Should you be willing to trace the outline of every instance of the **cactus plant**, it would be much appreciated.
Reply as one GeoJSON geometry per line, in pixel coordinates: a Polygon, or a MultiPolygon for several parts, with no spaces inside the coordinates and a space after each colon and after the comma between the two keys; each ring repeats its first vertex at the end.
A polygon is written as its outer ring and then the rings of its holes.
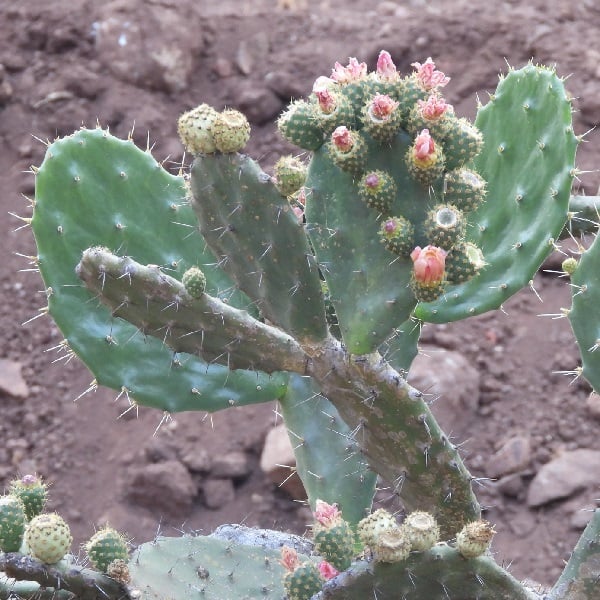
{"type": "MultiPolygon", "coordinates": [[[[575,214],[569,203],[577,139],[571,126],[571,106],[562,81],[553,70],[531,64],[506,74],[473,123],[456,115],[441,93],[450,80],[429,58],[402,77],[386,51],[381,52],[374,72],[355,59],[318,78],[308,99],[293,102],[277,122],[283,138],[312,153],[307,171],[297,159],[279,161],[273,178],[242,150],[250,132],[246,119],[234,110],[219,112],[205,104],[179,118],[178,131],[194,159],[189,173],[170,174],[130,140],[118,140],[103,129],[83,130],[49,144],[43,164],[36,168],[36,192],[31,223],[38,250],[34,258],[46,286],[49,312],[65,336],[64,350],[79,355],[94,374],[94,382],[127,393],[130,401],[171,412],[195,410],[211,411],[278,398],[297,453],[299,471],[316,518],[314,542],[323,559],[305,556],[273,533],[253,541],[207,537],[160,538],[139,547],[128,565],[114,569],[120,587],[105,596],[155,598],[221,597],[360,598],[505,598],[531,600],[540,597],[501,568],[487,549],[494,531],[482,518],[469,473],[456,448],[434,419],[421,393],[407,384],[405,376],[415,355],[422,321],[448,322],[495,309],[531,279],[575,214]],[[389,482],[409,514],[403,524],[382,509],[370,514],[376,472],[389,482]],[[274,547],[262,543],[272,535],[274,547]]],[[[569,316],[584,355],[583,374],[597,387],[600,332],[588,323],[599,324],[595,281],[589,277],[597,264],[597,249],[591,248],[571,273],[575,295],[569,316]]],[[[594,597],[600,515],[598,510],[551,595],[552,600],[594,597]]]]}

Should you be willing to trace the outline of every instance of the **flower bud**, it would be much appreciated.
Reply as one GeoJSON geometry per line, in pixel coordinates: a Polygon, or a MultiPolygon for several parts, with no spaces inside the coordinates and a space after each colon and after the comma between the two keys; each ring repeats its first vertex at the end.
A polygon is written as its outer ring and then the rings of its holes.
{"type": "Polygon", "coordinates": [[[430,245],[423,248],[417,246],[410,255],[413,261],[414,277],[419,284],[430,285],[436,284],[443,280],[445,271],[445,259],[447,255],[446,251],[440,248],[430,245]]]}

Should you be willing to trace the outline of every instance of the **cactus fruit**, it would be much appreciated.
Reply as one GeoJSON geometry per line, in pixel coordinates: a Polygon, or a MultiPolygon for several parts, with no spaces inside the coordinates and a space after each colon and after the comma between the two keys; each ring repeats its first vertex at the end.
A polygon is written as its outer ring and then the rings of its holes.
{"type": "Polygon", "coordinates": [[[34,557],[43,562],[49,564],[55,563],[62,559],[68,551],[71,545],[73,539],[68,525],[57,513],[49,513],[47,514],[41,514],[33,518],[27,525],[25,533],[25,541],[30,552],[34,557]]]}
{"type": "Polygon", "coordinates": [[[440,179],[444,172],[445,168],[445,158],[444,153],[440,145],[432,138],[428,129],[424,129],[415,136],[414,142],[408,150],[405,158],[408,170],[411,176],[423,185],[428,186],[440,179]]]}
{"type": "Polygon", "coordinates": [[[358,193],[362,200],[370,207],[385,215],[388,215],[397,193],[397,187],[393,178],[390,174],[380,170],[375,170],[367,173],[362,177],[358,185],[358,193]]]}
{"type": "Polygon", "coordinates": [[[214,108],[206,104],[201,105],[181,115],[178,121],[178,132],[181,140],[185,148],[194,155],[215,153],[217,149],[211,131],[213,125],[218,113],[214,108]]]}
{"type": "Polygon", "coordinates": [[[205,292],[207,283],[206,276],[202,270],[197,267],[191,267],[182,275],[182,283],[186,291],[192,298],[197,299],[201,298],[205,292]]]}
{"type": "Polygon", "coordinates": [[[0,550],[3,552],[17,552],[21,546],[25,529],[26,521],[25,507],[21,499],[14,495],[11,494],[0,497],[0,550]]]}
{"type": "Polygon", "coordinates": [[[414,228],[410,222],[403,217],[392,216],[384,220],[381,225],[379,231],[379,236],[386,249],[399,256],[403,256],[410,253],[414,246],[414,228]]]}
{"type": "Polygon", "coordinates": [[[342,571],[348,568],[354,555],[354,533],[348,522],[343,519],[341,513],[335,504],[331,505],[319,499],[317,499],[314,513],[315,521],[313,528],[313,533],[315,549],[326,561],[338,570],[342,571]]]}
{"type": "Polygon", "coordinates": [[[109,563],[106,569],[106,574],[112,579],[121,583],[125,584],[129,584],[131,581],[131,577],[129,568],[128,561],[124,559],[115,559],[109,563]]]}
{"type": "Polygon", "coordinates": [[[212,135],[213,141],[218,151],[225,153],[231,153],[240,152],[246,145],[250,136],[250,126],[245,115],[238,111],[233,109],[227,109],[217,114],[215,118],[210,130],[212,135]]]}
{"type": "Polygon", "coordinates": [[[429,549],[439,541],[440,535],[439,527],[436,521],[432,515],[426,512],[420,511],[414,511],[406,516],[405,520],[403,521],[402,526],[404,533],[411,545],[411,550],[424,551],[429,549]]]}
{"type": "Polygon", "coordinates": [[[416,298],[420,301],[425,302],[430,302],[438,298],[443,292],[446,284],[445,273],[445,260],[447,255],[447,251],[443,249],[432,245],[429,245],[424,248],[416,247],[410,255],[413,261],[414,269],[411,285],[416,298]]]}
{"type": "Polygon", "coordinates": [[[303,100],[299,100],[292,103],[288,108],[280,117],[277,123],[277,126],[280,133],[286,140],[305,150],[315,150],[321,147],[324,141],[324,133],[318,123],[314,105],[303,100]]]}
{"type": "Polygon", "coordinates": [[[456,540],[456,548],[463,557],[470,559],[480,556],[486,552],[495,533],[493,526],[488,522],[484,520],[480,520],[465,525],[461,531],[457,533],[456,540]]]}
{"type": "Polygon", "coordinates": [[[284,196],[290,196],[299,190],[304,184],[306,180],[307,166],[298,158],[290,155],[286,155],[279,158],[274,167],[274,182],[280,193],[284,196]]]}
{"type": "Polygon", "coordinates": [[[294,570],[287,573],[284,578],[284,586],[288,600],[309,600],[322,589],[323,581],[318,566],[311,562],[307,561],[298,565],[294,570]]]}
{"type": "Polygon", "coordinates": [[[398,527],[398,522],[389,512],[384,509],[378,509],[358,522],[357,531],[359,538],[363,544],[370,547],[374,546],[381,535],[387,531],[394,530],[398,527]]]}
{"type": "Polygon", "coordinates": [[[47,501],[47,485],[38,477],[34,475],[25,475],[18,479],[11,481],[9,489],[10,494],[19,497],[23,503],[27,520],[30,520],[42,512],[47,501]]]}
{"type": "MultiPolygon", "coordinates": [[[[109,527],[104,527],[98,531],[86,542],[84,547],[93,568],[101,572],[108,573],[110,565],[115,561],[120,560],[125,561],[128,557],[128,550],[127,543],[123,535],[114,529],[109,527]]],[[[116,568],[117,564],[112,567],[116,568]]]]}

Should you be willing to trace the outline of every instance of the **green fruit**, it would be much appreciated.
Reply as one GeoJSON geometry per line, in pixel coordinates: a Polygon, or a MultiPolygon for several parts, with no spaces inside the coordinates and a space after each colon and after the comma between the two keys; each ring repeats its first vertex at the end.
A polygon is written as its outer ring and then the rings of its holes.
{"type": "Polygon", "coordinates": [[[182,275],[182,282],[187,293],[194,298],[197,299],[201,298],[205,291],[207,282],[204,272],[199,267],[191,267],[182,275]]]}
{"type": "Polygon", "coordinates": [[[48,564],[54,564],[63,558],[70,548],[72,541],[72,536],[68,525],[58,514],[54,513],[42,514],[35,517],[28,523],[25,533],[25,541],[32,555],[39,560],[48,564]]]}
{"type": "Polygon", "coordinates": [[[299,100],[291,104],[278,120],[277,125],[280,134],[288,141],[306,150],[315,150],[321,147],[324,142],[324,134],[318,123],[315,106],[303,100],[299,100]]]}
{"type": "Polygon", "coordinates": [[[434,517],[429,513],[422,511],[414,511],[407,516],[402,525],[404,533],[411,545],[412,550],[421,551],[425,551],[431,548],[439,541],[440,533],[439,527],[434,517]]]}
{"type": "Polygon", "coordinates": [[[476,172],[470,169],[461,168],[446,173],[444,181],[445,191],[444,202],[452,205],[465,212],[469,212],[478,208],[485,199],[486,193],[486,181],[476,172]]]}
{"type": "Polygon", "coordinates": [[[19,497],[23,503],[27,520],[30,520],[42,512],[47,500],[47,486],[39,477],[32,475],[26,475],[19,479],[13,480],[10,484],[10,494],[19,497]]]}
{"type": "Polygon", "coordinates": [[[217,149],[223,153],[232,153],[241,151],[246,145],[250,136],[250,126],[246,117],[239,111],[232,109],[226,109],[217,115],[212,125],[211,130],[214,143],[217,149]]]}
{"type": "Polygon", "coordinates": [[[375,545],[382,534],[389,531],[394,531],[398,528],[398,524],[394,516],[384,509],[378,509],[371,514],[360,521],[357,526],[357,531],[359,538],[364,545],[371,547],[375,545]]]}
{"type": "Polygon", "coordinates": [[[110,565],[117,560],[127,561],[128,555],[128,550],[127,543],[123,535],[114,529],[109,527],[105,527],[95,533],[89,541],[85,545],[85,549],[92,565],[94,569],[102,572],[107,573],[110,565]]]}
{"type": "Polygon", "coordinates": [[[458,242],[447,255],[445,264],[446,272],[446,277],[449,283],[454,284],[462,283],[467,281],[479,273],[486,263],[483,254],[479,248],[470,242],[458,242]]]}
{"type": "Polygon", "coordinates": [[[215,153],[217,149],[211,131],[212,126],[218,114],[214,108],[206,104],[201,105],[181,115],[178,121],[178,133],[185,148],[194,155],[215,153]]]}
{"type": "Polygon", "coordinates": [[[294,156],[289,155],[287,156],[282,156],[276,163],[274,167],[274,172],[275,184],[279,192],[284,196],[290,196],[302,188],[306,180],[307,169],[306,164],[294,156]]]}
{"type": "Polygon", "coordinates": [[[442,204],[436,206],[428,213],[423,225],[425,237],[430,245],[436,246],[445,250],[450,250],[460,239],[464,237],[466,225],[466,221],[461,211],[452,205],[442,204]]]}
{"type": "Polygon", "coordinates": [[[0,496],[0,549],[4,552],[18,552],[22,543],[26,520],[25,512],[25,508],[21,499],[13,495],[0,496]]]}
{"type": "Polygon", "coordinates": [[[358,184],[358,192],[361,199],[370,207],[385,215],[389,214],[393,202],[397,193],[397,186],[392,176],[387,172],[380,170],[373,170],[366,173],[360,180],[358,184]]]}
{"type": "Polygon", "coordinates": [[[456,548],[463,557],[469,559],[480,556],[485,553],[488,548],[495,533],[495,531],[490,523],[484,520],[481,520],[469,523],[457,534],[456,541],[456,548]]]}
{"type": "Polygon", "coordinates": [[[386,531],[379,535],[371,549],[376,562],[394,563],[402,561],[407,559],[411,550],[411,544],[402,527],[397,526],[394,528],[386,531]]]}
{"type": "Polygon", "coordinates": [[[387,250],[400,256],[408,256],[414,247],[414,228],[410,222],[403,217],[391,217],[383,222],[380,227],[379,234],[380,239],[387,250]]]}
{"type": "Polygon", "coordinates": [[[448,120],[448,125],[446,129],[446,134],[443,140],[447,169],[450,170],[463,166],[477,156],[481,151],[483,147],[483,136],[477,127],[465,118],[453,118],[448,120]]]}
{"type": "Polygon", "coordinates": [[[292,572],[286,574],[284,578],[284,586],[289,600],[309,600],[322,589],[323,581],[316,565],[311,562],[305,562],[298,567],[292,572]]]}
{"type": "Polygon", "coordinates": [[[315,528],[314,537],[315,550],[328,562],[340,571],[344,571],[350,566],[354,553],[354,535],[351,527],[346,521],[340,520],[339,524],[329,527],[321,527],[315,528]]]}

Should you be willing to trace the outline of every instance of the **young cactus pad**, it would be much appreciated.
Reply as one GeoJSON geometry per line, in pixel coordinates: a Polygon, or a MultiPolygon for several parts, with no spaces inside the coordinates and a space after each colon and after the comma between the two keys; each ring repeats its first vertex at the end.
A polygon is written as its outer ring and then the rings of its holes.
{"type": "Polygon", "coordinates": [[[93,372],[96,383],[127,393],[136,402],[172,412],[195,409],[211,411],[230,406],[272,400],[285,392],[285,376],[243,371],[230,372],[227,367],[206,362],[188,354],[181,362],[159,339],[146,338],[138,328],[111,316],[110,311],[94,302],[76,274],[75,269],[84,250],[100,243],[143,262],[157,265],[179,279],[189,267],[201,265],[207,279],[207,291],[235,306],[250,309],[249,301],[235,289],[225,274],[216,267],[214,257],[207,252],[200,235],[193,235],[198,223],[186,199],[186,187],[182,177],[169,175],[150,154],[137,148],[131,140],[120,140],[101,129],[79,131],[49,145],[44,161],[36,171],[36,193],[31,224],[37,245],[36,262],[44,280],[48,298],[48,310],[65,337],[64,351],[74,351],[93,372]]]}

